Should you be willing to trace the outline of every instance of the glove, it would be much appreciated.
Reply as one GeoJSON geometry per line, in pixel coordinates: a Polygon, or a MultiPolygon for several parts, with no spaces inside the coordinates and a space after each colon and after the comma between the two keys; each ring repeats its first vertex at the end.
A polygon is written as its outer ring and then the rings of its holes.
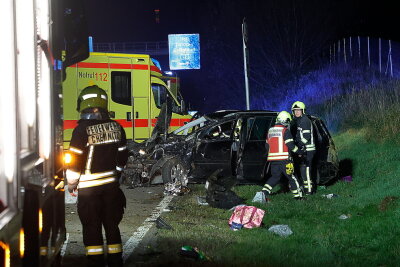
{"type": "Polygon", "coordinates": [[[301,157],[305,157],[307,154],[307,152],[304,146],[300,148],[299,149],[297,152],[298,156],[301,157]]]}
{"type": "Polygon", "coordinates": [[[76,197],[77,195],[77,184],[68,184],[68,191],[72,197],[73,196],[76,197]]]}

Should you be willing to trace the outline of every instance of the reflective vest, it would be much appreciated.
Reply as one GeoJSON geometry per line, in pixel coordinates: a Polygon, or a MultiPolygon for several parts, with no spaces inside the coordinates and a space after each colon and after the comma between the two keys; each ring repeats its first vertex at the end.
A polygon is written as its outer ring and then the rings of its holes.
{"type": "Polygon", "coordinates": [[[288,160],[289,158],[289,150],[285,142],[284,137],[285,133],[288,129],[282,125],[274,125],[276,126],[270,128],[268,132],[267,138],[267,142],[269,145],[269,151],[267,160],[270,161],[275,161],[288,160]]]}
{"type": "Polygon", "coordinates": [[[66,176],[69,184],[78,184],[78,188],[85,188],[104,185],[110,183],[117,182],[117,176],[118,172],[122,171],[127,161],[128,153],[126,143],[126,138],[124,129],[116,122],[110,119],[101,120],[87,119],[82,119],[73,132],[69,151],[73,158],[72,162],[66,172],[66,176]]]}

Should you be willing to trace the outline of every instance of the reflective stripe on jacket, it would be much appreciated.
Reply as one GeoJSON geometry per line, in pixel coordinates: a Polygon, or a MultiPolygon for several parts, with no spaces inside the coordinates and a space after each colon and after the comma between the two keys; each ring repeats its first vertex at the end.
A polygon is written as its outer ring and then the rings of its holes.
{"type": "Polygon", "coordinates": [[[315,144],[313,130],[312,122],[311,121],[307,116],[308,115],[304,115],[300,117],[295,119],[297,129],[296,136],[296,142],[299,146],[300,147],[305,147],[306,152],[307,151],[313,151],[316,149],[315,144]]]}
{"type": "Polygon", "coordinates": [[[67,172],[67,179],[69,184],[78,184],[78,188],[84,188],[103,185],[117,181],[117,171],[122,171],[127,161],[127,152],[125,131],[118,123],[110,119],[104,120],[96,120],[92,119],[86,120],[82,119],[73,132],[69,150],[73,158],[67,172]]]}
{"type": "Polygon", "coordinates": [[[280,124],[278,124],[269,129],[267,137],[267,143],[269,144],[268,161],[272,161],[289,160],[290,156],[289,151],[297,152],[298,148],[294,143],[293,137],[286,127],[280,124]]]}

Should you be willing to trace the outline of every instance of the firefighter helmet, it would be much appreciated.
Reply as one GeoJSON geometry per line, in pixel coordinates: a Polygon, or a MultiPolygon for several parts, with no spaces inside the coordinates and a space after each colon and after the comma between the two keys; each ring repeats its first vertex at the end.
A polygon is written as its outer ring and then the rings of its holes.
{"type": "Polygon", "coordinates": [[[292,118],[289,112],[285,111],[281,111],[277,116],[277,120],[276,118],[277,123],[279,123],[283,125],[288,126],[290,122],[292,119],[292,118]]]}
{"type": "Polygon", "coordinates": [[[92,85],[87,87],[82,90],[78,97],[77,104],[77,111],[80,112],[88,108],[95,108],[93,107],[101,108],[105,110],[107,110],[108,99],[107,94],[105,91],[96,85],[92,85]]]}
{"type": "Polygon", "coordinates": [[[297,101],[292,104],[292,108],[291,109],[293,114],[294,114],[294,110],[297,109],[301,109],[304,115],[305,113],[306,107],[304,103],[299,101],[297,101]]]}

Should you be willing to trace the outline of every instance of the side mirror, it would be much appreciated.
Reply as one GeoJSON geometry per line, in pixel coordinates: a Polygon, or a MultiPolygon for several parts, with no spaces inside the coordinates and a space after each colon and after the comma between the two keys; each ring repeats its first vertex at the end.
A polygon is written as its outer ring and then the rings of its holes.
{"type": "Polygon", "coordinates": [[[185,104],[184,100],[181,100],[180,106],[181,110],[180,110],[182,115],[187,115],[188,113],[188,111],[186,107],[186,102],[185,104]]]}

